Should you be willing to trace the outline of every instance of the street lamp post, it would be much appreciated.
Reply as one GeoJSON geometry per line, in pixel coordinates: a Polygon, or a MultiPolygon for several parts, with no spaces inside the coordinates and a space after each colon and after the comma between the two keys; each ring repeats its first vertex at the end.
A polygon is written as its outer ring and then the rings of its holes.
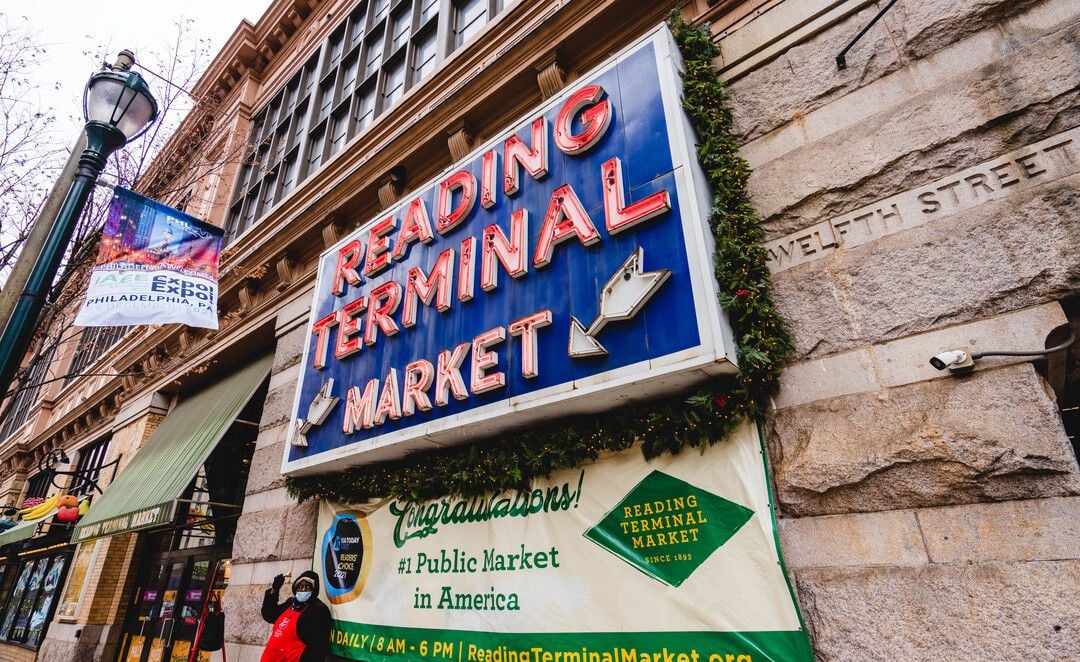
{"type": "Polygon", "coordinates": [[[86,124],[86,146],[80,158],[77,172],[45,242],[0,338],[0,399],[8,391],[23,357],[27,352],[42,308],[76,224],[96,181],[112,152],[145,132],[157,117],[158,108],[146,82],[139,74],[129,70],[134,63],[134,55],[126,50],[121,52],[115,64],[91,76],[84,91],[83,107],[86,124]]]}

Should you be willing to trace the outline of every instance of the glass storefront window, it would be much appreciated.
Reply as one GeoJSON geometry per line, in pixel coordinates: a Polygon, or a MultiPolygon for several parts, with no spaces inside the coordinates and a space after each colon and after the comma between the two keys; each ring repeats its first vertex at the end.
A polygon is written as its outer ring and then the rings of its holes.
{"type": "Polygon", "coordinates": [[[52,614],[52,610],[71,557],[70,551],[65,551],[24,560],[18,568],[16,581],[10,597],[5,606],[0,626],[0,640],[36,648],[40,643],[52,614]]]}

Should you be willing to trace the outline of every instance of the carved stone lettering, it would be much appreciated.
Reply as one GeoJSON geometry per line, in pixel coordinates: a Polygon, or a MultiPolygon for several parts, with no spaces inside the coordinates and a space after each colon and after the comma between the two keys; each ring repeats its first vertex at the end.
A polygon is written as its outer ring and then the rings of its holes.
{"type": "Polygon", "coordinates": [[[1080,172],[1080,126],[945,177],[766,243],[771,271],[776,273],[807,262],[826,257],[840,246],[852,248],[900,231],[919,226],[1012,194],[1051,182],[1080,172]]]}

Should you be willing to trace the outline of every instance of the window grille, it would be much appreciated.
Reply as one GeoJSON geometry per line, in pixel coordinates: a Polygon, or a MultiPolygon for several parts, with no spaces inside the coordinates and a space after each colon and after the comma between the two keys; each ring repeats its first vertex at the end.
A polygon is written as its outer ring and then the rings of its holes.
{"type": "Polygon", "coordinates": [[[28,481],[24,500],[31,498],[44,498],[57,489],[51,483],[51,479],[53,475],[52,470],[46,470],[33,475],[28,481]]]}
{"type": "Polygon", "coordinates": [[[72,483],[67,493],[77,496],[93,496],[98,493],[91,486],[100,478],[101,468],[104,463],[108,449],[110,438],[107,437],[92,444],[85,446],[78,450],[78,459],[75,470],[76,476],[72,478],[72,483]]]}
{"type": "Polygon", "coordinates": [[[124,337],[131,326],[107,326],[105,327],[90,327],[84,328],[80,336],[75,356],[63,382],[65,386],[79,376],[99,358],[124,337]]]}
{"type": "Polygon", "coordinates": [[[56,348],[55,342],[42,354],[38,354],[33,358],[25,379],[17,385],[17,390],[9,401],[4,402],[3,407],[8,408],[0,428],[0,440],[6,439],[25,423],[33,406],[38,399],[42,384],[46,376],[56,348]]]}
{"type": "Polygon", "coordinates": [[[344,148],[345,143],[369,127],[373,120],[394,106],[407,92],[426,78],[454,51],[471,40],[513,0],[366,0],[358,4],[335,29],[316,52],[252,119],[247,151],[234,188],[226,228],[225,243],[231,242],[265,215],[279,201],[344,148]]]}

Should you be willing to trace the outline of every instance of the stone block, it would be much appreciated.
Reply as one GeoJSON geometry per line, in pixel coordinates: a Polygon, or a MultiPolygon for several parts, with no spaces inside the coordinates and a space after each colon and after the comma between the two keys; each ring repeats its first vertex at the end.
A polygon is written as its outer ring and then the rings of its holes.
{"type": "Polygon", "coordinates": [[[275,374],[300,362],[305,346],[307,327],[302,325],[277,338],[274,359],[272,365],[271,374],[275,374]]]}
{"type": "Polygon", "coordinates": [[[287,509],[263,510],[251,513],[245,512],[238,519],[233,548],[233,560],[240,563],[253,561],[276,560],[281,558],[282,539],[284,534],[284,522],[287,516],[287,509]]]}
{"type": "Polygon", "coordinates": [[[290,581],[296,579],[299,573],[295,569],[296,565],[293,560],[280,560],[278,561],[267,561],[250,564],[251,570],[249,584],[261,586],[264,589],[269,587],[275,577],[279,574],[285,575],[290,581]]]}
{"type": "Polygon", "coordinates": [[[256,448],[262,448],[277,444],[284,442],[287,438],[289,430],[288,420],[284,420],[273,426],[261,427],[256,442],[256,448]]]}
{"type": "Polygon", "coordinates": [[[931,560],[936,563],[995,561],[1022,561],[1080,559],[1080,497],[1065,497],[988,503],[919,510],[917,514],[931,560]]]}
{"type": "Polygon", "coordinates": [[[921,565],[929,562],[915,514],[908,509],[875,513],[868,513],[778,520],[781,546],[787,566],[793,569],[839,566],[896,566],[921,565]]]}
{"type": "Polygon", "coordinates": [[[915,60],[935,52],[966,36],[988,28],[1037,4],[1038,0],[918,0],[900,0],[887,15],[887,24],[905,58],[915,60]]]}
{"type": "Polygon", "coordinates": [[[1080,20],[1080,6],[1073,0],[1047,0],[1033,6],[1027,11],[1005,20],[998,26],[1008,40],[1017,48],[1038,38],[1044,34],[1066,28],[1080,20]]]}
{"type": "Polygon", "coordinates": [[[264,402],[263,410],[260,422],[260,431],[269,429],[280,425],[289,421],[291,417],[296,389],[296,382],[289,382],[269,391],[264,402]]]}
{"type": "Polygon", "coordinates": [[[776,304],[781,315],[789,322],[795,342],[796,359],[837,353],[849,349],[856,343],[857,333],[851,324],[849,312],[845,310],[842,286],[828,267],[828,259],[773,275],[773,290],[776,304]]]}
{"type": "MultiPolygon", "coordinates": [[[[1054,302],[907,337],[873,346],[870,350],[882,386],[891,387],[951,376],[935,369],[929,363],[929,358],[946,349],[963,348],[975,351],[983,351],[1042,347],[1052,330],[1068,322],[1060,303],[1054,302]]],[[[976,363],[976,371],[984,370],[1031,361],[1026,357],[986,357],[976,363]]]]}
{"type": "Polygon", "coordinates": [[[1080,473],[1054,403],[1043,382],[1030,363],[977,372],[965,378],[935,380],[871,393],[852,395],[783,409],[770,416],[767,435],[778,499],[782,513],[799,516],[859,512],[1073,494],[1080,492],[1080,473]]]}
{"type": "Polygon", "coordinates": [[[233,643],[263,646],[268,639],[271,628],[271,624],[265,622],[261,616],[261,604],[266,587],[259,585],[230,585],[225,591],[222,601],[222,607],[226,614],[225,625],[225,639],[233,643]]]}
{"type": "MultiPolygon", "coordinates": [[[[1066,323],[1066,318],[1060,304],[1053,302],[963,324],[935,330],[864,348],[786,365],[780,377],[780,391],[772,400],[772,407],[777,410],[809,402],[910,384],[922,381],[952,377],[936,370],[929,364],[928,358],[947,348],[967,348],[974,351],[1008,348],[1040,347],[1052,330],[1066,323]]],[[[1029,362],[1026,357],[988,357],[979,361],[976,371],[1029,362]]]]}
{"type": "Polygon", "coordinates": [[[880,385],[876,378],[872,355],[868,349],[859,349],[786,366],[780,377],[780,392],[772,399],[773,408],[780,409],[818,400],[877,390],[880,385]]]}
{"type": "MultiPolygon", "coordinates": [[[[898,68],[902,63],[886,29],[871,30],[848,54],[849,68],[838,71],[834,57],[861,27],[870,21],[878,9],[872,5],[849,15],[835,26],[792,47],[778,57],[741,77],[730,86],[732,111],[739,142],[746,142],[771,131],[789,122],[799,122],[802,116],[898,68]]],[[[776,34],[769,34],[766,38],[776,38],[776,34]]]]}
{"type": "Polygon", "coordinates": [[[309,318],[314,282],[312,278],[310,287],[298,292],[292,300],[278,308],[275,323],[275,334],[281,337],[298,326],[304,326],[309,318]]]}
{"type": "Polygon", "coordinates": [[[280,474],[283,454],[284,442],[280,442],[273,445],[262,447],[257,447],[253,454],[249,468],[248,482],[245,491],[247,495],[278,488],[284,485],[284,477],[280,474]]]}
{"type": "Polygon", "coordinates": [[[318,502],[314,500],[308,500],[288,509],[284,525],[285,530],[282,548],[282,557],[292,559],[304,558],[311,559],[314,550],[318,512],[318,502]]]}
{"type": "Polygon", "coordinates": [[[263,654],[265,642],[263,644],[255,645],[236,645],[236,652],[228,652],[228,659],[237,662],[260,662],[263,654]]]}
{"type": "Polygon", "coordinates": [[[1073,100],[1080,85],[1080,54],[1069,45],[1080,38],[1080,24],[1032,42],[1014,53],[956,77],[889,110],[880,112],[845,130],[835,132],[757,168],[749,181],[750,197],[764,220],[769,239],[799,231],[813,224],[949,174],[1080,124],[1080,112],[1073,100]]]}
{"type": "Polygon", "coordinates": [[[799,599],[810,628],[817,659],[833,661],[900,660],[959,660],[978,661],[1033,660],[1073,660],[1080,649],[1080,591],[1080,561],[926,565],[909,567],[849,568],[819,568],[796,571],[799,599]]]}
{"type": "MultiPolygon", "coordinates": [[[[837,271],[838,293],[851,317],[849,323],[857,332],[859,341],[875,343],[1059,299],[1080,290],[1080,223],[1080,174],[983,205],[926,225],[895,234],[837,255],[829,266],[837,271]]],[[[821,325],[825,334],[843,324],[830,320],[821,325]]],[[[823,334],[819,330],[811,339],[823,334]]]]}

